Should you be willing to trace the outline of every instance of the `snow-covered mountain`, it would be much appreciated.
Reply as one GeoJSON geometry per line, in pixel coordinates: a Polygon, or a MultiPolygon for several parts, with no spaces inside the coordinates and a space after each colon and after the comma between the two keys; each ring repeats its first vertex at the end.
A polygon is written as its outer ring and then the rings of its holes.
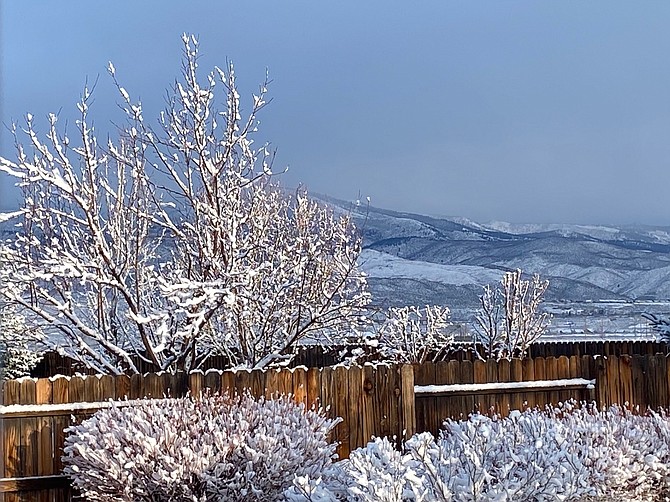
{"type": "Polygon", "coordinates": [[[557,301],[664,299],[670,299],[670,227],[623,227],[568,225],[523,225],[495,222],[480,224],[461,218],[438,218],[350,204],[330,198],[324,198],[330,203],[352,211],[364,236],[363,269],[368,273],[374,298],[379,304],[444,303],[457,307],[475,306],[483,284],[497,281],[505,270],[520,268],[529,273],[538,273],[551,280],[546,299],[557,301]]]}
{"type": "MultiPolygon", "coordinates": [[[[416,304],[445,304],[457,309],[476,307],[483,284],[497,282],[505,270],[520,268],[529,273],[538,273],[551,282],[546,296],[548,300],[575,302],[606,300],[670,300],[670,227],[628,226],[623,227],[543,224],[518,225],[501,222],[478,223],[462,218],[439,218],[358,205],[318,195],[338,211],[352,213],[364,237],[364,248],[361,258],[362,269],[368,274],[374,302],[380,306],[416,304]]],[[[5,238],[16,231],[11,222],[0,222],[0,237],[5,238]]]]}

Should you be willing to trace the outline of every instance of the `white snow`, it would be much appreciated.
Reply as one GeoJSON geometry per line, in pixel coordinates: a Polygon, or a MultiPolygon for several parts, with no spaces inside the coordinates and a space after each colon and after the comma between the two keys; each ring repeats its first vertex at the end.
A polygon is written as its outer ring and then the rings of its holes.
{"type": "Polygon", "coordinates": [[[3,223],[10,220],[10,219],[23,215],[26,211],[22,209],[17,211],[0,213],[0,223],[3,223]]]}
{"type": "Polygon", "coordinates": [[[0,418],[17,418],[23,416],[29,416],[38,413],[44,413],[45,415],[61,413],[71,413],[85,411],[93,411],[107,408],[133,406],[141,404],[146,404],[148,400],[130,400],[95,402],[82,402],[55,404],[35,404],[31,405],[17,404],[0,406],[0,418]]]}
{"type": "Polygon", "coordinates": [[[540,389],[562,387],[582,386],[588,389],[594,388],[595,384],[595,380],[591,380],[580,378],[568,379],[546,380],[519,382],[504,382],[465,384],[436,385],[414,386],[415,394],[420,395],[430,394],[463,393],[478,393],[490,391],[521,391],[529,389],[535,390],[540,389]]]}
{"type": "Polygon", "coordinates": [[[361,269],[371,278],[402,278],[437,282],[456,285],[475,285],[479,286],[499,281],[500,277],[500,271],[477,266],[436,264],[428,262],[403,259],[389,254],[369,249],[364,249],[360,256],[361,269]]]}

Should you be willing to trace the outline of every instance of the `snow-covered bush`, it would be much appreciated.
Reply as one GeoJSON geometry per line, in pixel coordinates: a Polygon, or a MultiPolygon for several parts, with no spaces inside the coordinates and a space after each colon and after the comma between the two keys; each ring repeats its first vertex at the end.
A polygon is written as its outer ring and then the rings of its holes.
{"type": "Polygon", "coordinates": [[[350,453],[349,459],[338,464],[344,475],[340,477],[340,482],[346,486],[348,499],[363,502],[400,502],[404,500],[426,500],[427,491],[422,479],[417,476],[417,464],[409,455],[404,455],[386,438],[375,438],[365,448],[357,449],[350,453]]]}
{"type": "Polygon", "coordinates": [[[308,410],[285,397],[274,400],[256,399],[246,394],[237,397],[206,395],[200,399],[186,398],[178,399],[148,400],[138,405],[111,408],[97,412],[93,417],[66,430],[69,434],[64,447],[64,472],[71,477],[83,496],[92,501],[276,501],[288,498],[295,501],[294,481],[300,489],[317,492],[321,476],[331,465],[335,456],[335,445],[328,442],[328,434],[337,423],[318,411],[308,410]]]}
{"type": "MultiPolygon", "coordinates": [[[[29,329],[23,316],[10,307],[2,306],[0,310],[0,379],[12,379],[28,375],[42,357],[38,352],[27,347],[26,340],[29,329]]],[[[32,340],[41,338],[41,333],[36,330],[32,335],[32,340]]]]}
{"type": "Polygon", "coordinates": [[[378,439],[351,453],[350,460],[338,463],[340,482],[346,486],[346,499],[354,501],[478,501],[631,500],[642,501],[667,500],[670,487],[670,422],[665,414],[650,412],[646,415],[635,415],[616,406],[602,412],[589,405],[575,406],[569,403],[561,407],[542,410],[513,411],[508,418],[474,414],[467,420],[446,422],[438,440],[429,433],[416,434],[406,442],[404,452],[397,452],[388,441],[378,439]]]}
{"type": "Polygon", "coordinates": [[[558,418],[570,435],[569,439],[581,447],[580,461],[589,470],[589,484],[595,487],[599,496],[616,500],[634,500],[639,501],[670,500],[670,426],[670,422],[665,411],[649,411],[644,415],[636,414],[615,405],[605,411],[598,412],[592,407],[583,407],[570,413],[561,414],[558,418]]]}
{"type": "Polygon", "coordinates": [[[581,493],[580,487],[585,486],[588,473],[576,457],[581,445],[565,440],[566,432],[561,422],[540,412],[513,414],[511,418],[503,419],[475,414],[468,420],[459,422],[447,421],[438,441],[430,441],[430,437],[417,436],[408,441],[406,447],[411,457],[419,461],[424,468],[422,474],[433,495],[433,500],[557,500],[570,498],[581,493]]]}

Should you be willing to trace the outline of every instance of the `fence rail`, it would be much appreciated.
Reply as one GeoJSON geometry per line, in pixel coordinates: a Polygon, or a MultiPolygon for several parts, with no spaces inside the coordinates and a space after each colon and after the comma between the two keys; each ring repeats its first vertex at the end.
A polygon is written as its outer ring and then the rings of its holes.
{"type": "Polygon", "coordinates": [[[569,390],[578,390],[582,389],[595,390],[595,380],[588,380],[581,378],[576,378],[572,379],[549,380],[529,382],[512,382],[469,384],[423,385],[415,385],[414,390],[415,396],[424,397],[438,397],[476,394],[474,395],[495,394],[506,392],[562,391],[569,390]]]}
{"type": "MultiPolygon", "coordinates": [[[[39,498],[32,499],[24,496],[24,500],[64,500],[70,490],[70,482],[69,477],[62,475],[51,475],[49,476],[40,476],[16,478],[4,478],[0,479],[0,496],[7,494],[11,494],[16,497],[16,493],[27,492],[34,494],[39,494],[39,498]],[[54,493],[51,497],[50,491],[59,491],[58,496],[54,493]]],[[[10,497],[10,495],[5,495],[5,497],[10,497]]]]}
{"type": "Polygon", "coordinates": [[[330,407],[330,414],[344,418],[334,431],[332,439],[339,442],[338,453],[344,459],[352,450],[365,444],[373,436],[410,436],[416,431],[438,432],[445,418],[461,418],[476,410],[495,411],[504,415],[511,410],[570,400],[595,400],[600,407],[617,403],[641,409],[670,406],[670,367],[666,354],[598,357],[586,356],[539,357],[508,361],[455,360],[414,366],[386,365],[356,367],[300,368],[278,371],[209,371],[205,373],[87,377],[26,379],[3,381],[0,414],[0,478],[0,501],[14,502],[19,500],[70,501],[72,496],[62,476],[61,456],[65,429],[75,420],[84,419],[100,408],[109,405],[108,400],[135,400],[147,397],[197,395],[204,389],[238,391],[247,389],[257,397],[291,393],[295,400],[309,406],[317,404],[330,407]]]}

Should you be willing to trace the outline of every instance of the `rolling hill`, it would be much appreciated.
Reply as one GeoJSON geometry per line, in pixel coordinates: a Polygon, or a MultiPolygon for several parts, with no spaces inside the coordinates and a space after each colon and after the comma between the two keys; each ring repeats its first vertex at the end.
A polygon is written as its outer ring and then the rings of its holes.
{"type": "Polygon", "coordinates": [[[564,300],[570,302],[608,300],[670,299],[670,227],[618,227],[563,225],[518,225],[500,222],[481,224],[460,218],[438,218],[371,207],[363,207],[323,196],[327,202],[352,213],[363,234],[364,242],[361,264],[368,276],[374,298],[381,306],[392,305],[439,303],[460,307],[475,306],[483,284],[497,281],[505,270],[520,268],[529,273],[537,273],[551,281],[546,299],[553,301],[564,300]]]}

